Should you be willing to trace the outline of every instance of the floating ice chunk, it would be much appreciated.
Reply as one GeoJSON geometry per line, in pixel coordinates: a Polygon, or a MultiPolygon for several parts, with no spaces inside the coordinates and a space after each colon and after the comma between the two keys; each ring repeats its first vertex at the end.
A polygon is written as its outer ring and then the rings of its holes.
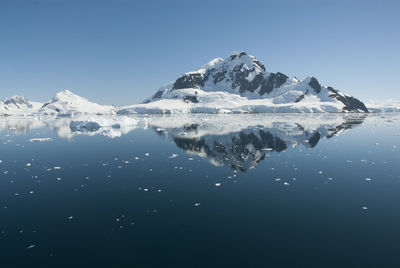
{"type": "Polygon", "coordinates": [[[136,160],[137,160],[141,159],[138,157],[133,158],[136,160]]]}
{"type": "Polygon", "coordinates": [[[193,161],[193,158],[188,158],[189,161],[193,161]]]}
{"type": "Polygon", "coordinates": [[[32,142],[47,142],[52,141],[52,138],[33,138],[28,141],[32,142]]]}
{"type": "Polygon", "coordinates": [[[57,178],[57,181],[61,181],[63,179],[61,178],[57,178]]]}
{"type": "Polygon", "coordinates": [[[362,209],[364,210],[368,210],[368,207],[363,206],[362,209]]]}
{"type": "Polygon", "coordinates": [[[289,186],[290,184],[286,182],[282,183],[286,186],[289,186]]]}
{"type": "Polygon", "coordinates": [[[217,187],[220,187],[221,185],[221,183],[215,183],[216,188],[217,187]]]}
{"type": "Polygon", "coordinates": [[[149,156],[149,153],[145,153],[145,156],[149,156]]]}
{"type": "Polygon", "coordinates": [[[75,217],[72,216],[69,216],[68,219],[71,220],[75,217]]]}
{"type": "Polygon", "coordinates": [[[322,174],[324,172],[322,171],[318,171],[318,174],[322,174]]]}
{"type": "Polygon", "coordinates": [[[279,178],[275,179],[275,181],[280,181],[281,179],[282,178],[279,178]]]}
{"type": "Polygon", "coordinates": [[[194,203],[194,205],[195,207],[200,206],[200,203],[194,203]]]}
{"type": "Polygon", "coordinates": [[[372,181],[372,179],[370,178],[365,178],[365,181],[372,181]]]}
{"type": "Polygon", "coordinates": [[[60,170],[62,168],[58,166],[56,166],[52,168],[55,170],[60,170]]]}
{"type": "Polygon", "coordinates": [[[362,159],[362,160],[360,161],[364,163],[368,161],[364,159],[362,159]]]}
{"type": "Polygon", "coordinates": [[[35,247],[37,245],[33,244],[31,245],[30,245],[25,249],[31,249],[35,247]]]}
{"type": "Polygon", "coordinates": [[[142,190],[146,192],[149,190],[146,188],[144,189],[142,190]]]}
{"type": "Polygon", "coordinates": [[[272,151],[274,149],[272,148],[264,148],[260,150],[267,151],[272,151]]]}
{"type": "Polygon", "coordinates": [[[31,191],[28,193],[33,194],[34,194],[34,191],[31,191]]]}
{"type": "Polygon", "coordinates": [[[172,155],[168,157],[171,159],[178,157],[178,154],[172,154],[172,155]]]}
{"type": "Polygon", "coordinates": [[[29,167],[31,166],[31,163],[27,163],[26,166],[29,167]]]}
{"type": "Polygon", "coordinates": [[[2,160],[0,160],[0,165],[2,162],[2,160]]]}

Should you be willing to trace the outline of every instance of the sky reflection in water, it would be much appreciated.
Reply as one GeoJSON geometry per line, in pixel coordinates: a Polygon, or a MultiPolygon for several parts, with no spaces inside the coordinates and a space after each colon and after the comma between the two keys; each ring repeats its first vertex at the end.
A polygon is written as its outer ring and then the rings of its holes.
{"type": "Polygon", "coordinates": [[[64,118],[0,118],[0,254],[7,267],[19,266],[125,266],[244,267],[305,265],[310,266],[395,266],[399,264],[395,257],[399,249],[400,159],[400,116],[392,115],[189,115],[122,118],[86,117],[64,118]]]}

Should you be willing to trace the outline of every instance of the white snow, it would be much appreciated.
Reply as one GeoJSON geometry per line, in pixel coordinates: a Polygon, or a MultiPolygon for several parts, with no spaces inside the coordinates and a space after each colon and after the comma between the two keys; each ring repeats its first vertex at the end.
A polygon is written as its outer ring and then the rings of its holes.
{"type": "Polygon", "coordinates": [[[372,112],[380,113],[387,112],[400,112],[400,100],[399,100],[387,99],[389,100],[381,101],[370,101],[366,103],[366,105],[369,111],[372,112]]]}
{"type": "Polygon", "coordinates": [[[105,106],[101,105],[91,102],[86,99],[74,94],[70,90],[65,90],[58,93],[54,96],[52,100],[44,104],[39,111],[39,113],[44,114],[70,115],[79,114],[97,114],[101,115],[114,114],[114,106],[105,106]]]}
{"type": "Polygon", "coordinates": [[[200,113],[292,113],[311,113],[334,112],[341,112],[343,107],[342,103],[330,99],[326,101],[322,101],[314,96],[307,96],[300,102],[296,103],[284,101],[283,99],[293,99],[293,92],[272,98],[266,98],[252,99],[235,94],[221,91],[209,92],[194,88],[190,89],[183,89],[166,92],[162,99],[144,104],[140,104],[116,108],[117,114],[177,114],[200,113]],[[194,103],[187,101],[183,101],[184,96],[197,96],[198,103],[194,103]]]}
{"type": "Polygon", "coordinates": [[[4,101],[0,101],[0,115],[20,115],[18,116],[27,115],[38,111],[43,104],[38,102],[33,102],[29,101],[23,96],[13,96],[13,97],[5,99],[4,101]]]}

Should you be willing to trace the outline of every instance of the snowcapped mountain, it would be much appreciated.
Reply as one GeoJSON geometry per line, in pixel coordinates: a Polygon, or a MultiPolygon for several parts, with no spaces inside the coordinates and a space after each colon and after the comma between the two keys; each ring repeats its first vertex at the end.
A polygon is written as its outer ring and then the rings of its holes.
{"type": "Polygon", "coordinates": [[[0,115],[25,115],[33,113],[39,110],[42,105],[42,103],[36,102],[32,102],[23,96],[14,96],[9,98],[8,98],[3,101],[0,101],[0,115]]]}
{"type": "Polygon", "coordinates": [[[86,99],[74,94],[70,90],[65,90],[56,94],[52,99],[52,100],[46,103],[40,108],[39,113],[49,115],[58,115],[67,116],[77,114],[97,114],[99,115],[114,114],[114,107],[102,105],[91,102],[86,99]]]}
{"type": "Polygon", "coordinates": [[[280,72],[275,73],[267,72],[266,67],[254,57],[244,52],[233,52],[226,59],[216,58],[195,71],[185,73],[173,82],[161,88],[151,97],[140,104],[118,107],[96,104],[67,90],[59,92],[47,103],[30,102],[24,97],[15,96],[0,102],[0,115],[45,115],[68,116],[83,114],[102,115],[159,114],[224,113],[230,114],[257,113],[336,113],[349,112],[356,113],[379,112],[400,112],[400,103],[392,100],[384,103],[371,102],[367,106],[359,100],[329,86],[322,86],[315,77],[308,77],[301,81],[295,77],[291,78],[280,72]]]}
{"type": "Polygon", "coordinates": [[[252,112],[256,113],[265,112],[368,112],[366,106],[360,101],[352,96],[346,95],[331,87],[322,86],[315,77],[308,77],[301,82],[296,78],[290,78],[281,72],[275,73],[267,72],[265,66],[254,57],[244,52],[233,52],[227,59],[217,58],[204,65],[198,70],[186,73],[173,82],[161,88],[150,98],[145,100],[143,104],[124,107],[117,113],[204,113],[241,113],[252,112]]]}

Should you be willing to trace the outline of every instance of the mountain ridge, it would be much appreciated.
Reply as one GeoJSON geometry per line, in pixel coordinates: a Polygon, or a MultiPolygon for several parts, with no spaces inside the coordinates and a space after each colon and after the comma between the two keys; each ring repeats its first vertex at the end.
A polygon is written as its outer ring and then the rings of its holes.
{"type": "MultiPolygon", "coordinates": [[[[290,78],[286,75],[280,72],[274,73],[266,71],[266,67],[253,56],[243,51],[239,52],[232,52],[226,59],[216,58],[207,63],[197,70],[185,73],[173,82],[161,88],[150,98],[145,100],[144,104],[165,98],[171,98],[168,94],[174,91],[189,88],[198,89],[208,92],[215,92],[220,91],[238,95],[250,99],[271,99],[273,104],[296,103],[302,102],[309,96],[316,97],[321,102],[329,103],[338,102],[342,104],[343,108],[337,110],[337,112],[369,112],[363,102],[351,96],[344,94],[330,86],[322,86],[314,76],[310,76],[300,82],[296,77],[290,78]]],[[[196,103],[198,102],[196,96],[190,95],[184,99],[196,103]]]]}
{"type": "Polygon", "coordinates": [[[329,86],[323,86],[314,76],[309,76],[301,81],[295,77],[290,78],[286,74],[268,72],[266,67],[254,57],[242,51],[231,53],[226,59],[216,58],[203,65],[197,70],[184,73],[173,82],[162,87],[153,95],[141,103],[132,105],[118,107],[94,103],[67,90],[60,91],[50,100],[44,103],[32,102],[23,96],[16,96],[0,101],[0,115],[46,115],[69,116],[77,114],[117,115],[142,114],[231,113],[339,113],[354,112],[358,113],[377,112],[400,112],[400,102],[394,101],[380,104],[375,102],[366,105],[356,98],[341,92],[329,86]]]}

